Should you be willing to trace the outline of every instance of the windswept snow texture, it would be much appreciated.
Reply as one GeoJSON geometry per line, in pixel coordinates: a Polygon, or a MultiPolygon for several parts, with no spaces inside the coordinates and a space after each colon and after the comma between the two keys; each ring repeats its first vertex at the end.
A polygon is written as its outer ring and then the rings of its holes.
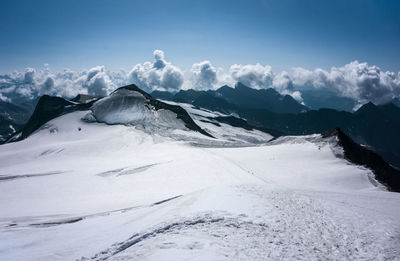
{"type": "Polygon", "coordinates": [[[252,129],[251,130],[232,126],[221,122],[217,120],[220,117],[226,117],[231,116],[220,113],[196,108],[193,105],[181,103],[177,103],[168,101],[162,101],[171,104],[180,106],[186,110],[194,121],[199,126],[208,133],[217,139],[204,138],[204,135],[198,135],[194,133],[179,135],[175,133],[174,137],[186,140],[195,137],[195,146],[215,147],[228,146],[228,147],[241,146],[258,145],[265,144],[273,138],[273,136],[260,130],[252,129]]]}
{"type": "MultiPolygon", "coordinates": [[[[13,177],[0,180],[0,260],[223,260],[400,260],[400,194],[386,191],[376,182],[368,169],[356,166],[337,156],[341,151],[319,135],[300,137],[279,138],[268,143],[272,136],[256,130],[246,130],[216,122],[211,118],[224,115],[195,109],[188,105],[182,105],[198,125],[213,135],[214,139],[192,131],[171,128],[169,123],[171,135],[155,132],[150,133],[132,125],[111,125],[80,120],[90,111],[79,111],[67,114],[52,120],[25,140],[0,146],[0,177],[13,177]]],[[[132,117],[125,114],[123,105],[113,117],[102,114],[101,101],[93,111],[97,118],[110,123],[116,118],[128,121],[156,119],[144,109],[132,117]]],[[[129,97],[140,101],[142,97],[129,97]]]]}
{"type": "Polygon", "coordinates": [[[127,124],[145,127],[164,128],[181,129],[185,129],[184,123],[179,119],[178,119],[176,114],[171,111],[162,109],[156,110],[148,103],[145,96],[139,92],[126,89],[121,89],[102,99],[95,103],[91,108],[93,115],[97,121],[109,124],[127,124]]]}

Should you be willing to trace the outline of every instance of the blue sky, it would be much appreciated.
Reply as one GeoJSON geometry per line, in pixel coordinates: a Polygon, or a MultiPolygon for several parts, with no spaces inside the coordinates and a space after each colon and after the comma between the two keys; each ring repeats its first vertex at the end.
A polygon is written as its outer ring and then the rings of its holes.
{"type": "Polygon", "coordinates": [[[400,1],[343,0],[333,1],[289,1],[285,0],[275,1],[264,0],[242,1],[161,1],[149,0],[145,1],[87,0],[75,1],[39,0],[35,1],[3,0],[1,4],[0,27],[0,72],[4,73],[29,67],[39,67],[46,63],[56,70],[67,68],[75,69],[90,68],[97,65],[104,65],[110,69],[123,68],[129,70],[133,65],[152,59],[152,53],[156,48],[165,51],[166,59],[183,68],[188,68],[194,63],[209,59],[214,65],[226,68],[233,64],[252,64],[256,63],[267,64],[278,70],[300,67],[309,69],[318,68],[328,69],[333,66],[341,66],[355,60],[377,65],[386,70],[400,72],[400,1]]]}

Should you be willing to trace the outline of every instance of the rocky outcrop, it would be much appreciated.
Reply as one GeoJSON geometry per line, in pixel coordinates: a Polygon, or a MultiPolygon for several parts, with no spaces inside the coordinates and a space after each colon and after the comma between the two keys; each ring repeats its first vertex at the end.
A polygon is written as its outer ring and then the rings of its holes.
{"type": "Polygon", "coordinates": [[[365,147],[360,145],[355,142],[338,128],[322,133],[323,138],[333,137],[337,137],[338,145],[342,147],[344,151],[344,157],[349,161],[355,164],[364,166],[372,170],[375,175],[376,180],[377,180],[384,185],[391,191],[400,192],[400,171],[397,170],[384,161],[383,158],[373,151],[365,147]]]}

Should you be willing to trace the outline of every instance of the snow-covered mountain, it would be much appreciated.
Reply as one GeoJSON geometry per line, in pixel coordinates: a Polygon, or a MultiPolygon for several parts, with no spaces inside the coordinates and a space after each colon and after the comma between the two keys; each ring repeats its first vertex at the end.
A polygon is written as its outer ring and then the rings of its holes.
{"type": "Polygon", "coordinates": [[[398,190],[399,174],[374,153],[354,143],[338,129],[328,133],[303,136],[281,136],[268,130],[255,127],[243,120],[229,115],[197,108],[192,105],[156,100],[133,85],[118,89],[108,97],[97,100],[65,101],[52,99],[40,102],[26,128],[13,138],[20,141],[0,145],[0,260],[295,260],[399,260],[400,252],[400,194],[387,189],[398,190]]]}

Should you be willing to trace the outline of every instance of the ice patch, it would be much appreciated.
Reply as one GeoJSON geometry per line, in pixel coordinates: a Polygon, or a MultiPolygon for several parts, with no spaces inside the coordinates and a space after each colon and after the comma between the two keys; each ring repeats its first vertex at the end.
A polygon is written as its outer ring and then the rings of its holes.
{"type": "Polygon", "coordinates": [[[92,113],[85,116],[83,119],[90,122],[95,120],[109,124],[118,124],[133,125],[150,132],[161,132],[166,129],[178,129],[185,130],[187,129],[183,121],[177,118],[177,114],[171,111],[163,109],[156,110],[148,101],[146,97],[140,93],[135,91],[125,89],[121,89],[98,101],[91,108],[92,113]]]}

